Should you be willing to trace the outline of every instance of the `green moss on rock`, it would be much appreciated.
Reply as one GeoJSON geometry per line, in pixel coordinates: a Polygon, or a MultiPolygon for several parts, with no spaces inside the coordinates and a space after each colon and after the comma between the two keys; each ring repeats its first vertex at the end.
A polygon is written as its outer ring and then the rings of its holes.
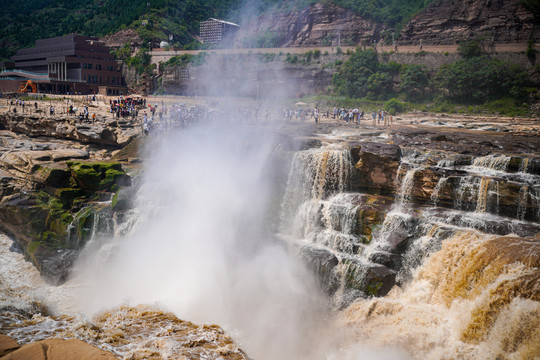
{"type": "Polygon", "coordinates": [[[115,184],[124,185],[130,185],[130,178],[122,168],[121,164],[114,162],[98,162],[94,163],[78,162],[69,161],[67,164],[70,168],[72,177],[81,188],[93,191],[108,190],[115,184]]]}

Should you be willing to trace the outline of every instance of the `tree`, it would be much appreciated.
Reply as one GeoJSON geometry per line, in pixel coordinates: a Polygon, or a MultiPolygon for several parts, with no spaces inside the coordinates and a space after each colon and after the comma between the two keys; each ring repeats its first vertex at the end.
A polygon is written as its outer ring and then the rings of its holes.
{"type": "Polygon", "coordinates": [[[367,86],[369,77],[377,71],[379,64],[376,53],[371,49],[364,51],[357,49],[341,66],[338,72],[334,73],[333,83],[338,93],[353,98],[358,98],[366,96],[368,91],[367,86]]]}
{"type": "Polygon", "coordinates": [[[467,59],[480,56],[484,54],[481,38],[475,38],[468,40],[463,40],[458,42],[458,47],[457,52],[463,57],[467,59]]]}
{"type": "Polygon", "coordinates": [[[441,89],[447,92],[449,96],[455,100],[466,103],[479,103],[491,100],[499,99],[505,97],[511,97],[521,100],[525,100],[528,82],[526,72],[518,65],[496,59],[492,59],[487,56],[483,56],[458,61],[450,65],[444,65],[439,71],[435,78],[435,84],[441,89]]]}
{"type": "Polygon", "coordinates": [[[389,96],[392,92],[392,87],[393,83],[392,78],[388,73],[380,72],[376,72],[369,77],[367,83],[368,98],[380,100],[390,97],[389,96]]]}
{"type": "Polygon", "coordinates": [[[422,65],[411,65],[403,68],[401,75],[400,89],[406,96],[410,100],[416,101],[425,96],[425,92],[429,85],[429,80],[428,71],[426,67],[422,65]]]}

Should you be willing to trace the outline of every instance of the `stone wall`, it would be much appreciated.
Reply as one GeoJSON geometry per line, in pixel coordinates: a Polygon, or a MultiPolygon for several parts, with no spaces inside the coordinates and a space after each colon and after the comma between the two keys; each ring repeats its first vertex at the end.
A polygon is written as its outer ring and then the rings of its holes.
{"type": "MultiPolygon", "coordinates": [[[[286,56],[276,54],[271,61],[265,61],[263,55],[255,54],[239,54],[235,55],[208,55],[204,65],[196,67],[166,67],[161,75],[160,91],[166,94],[189,95],[202,95],[235,94],[239,96],[254,96],[283,98],[294,97],[300,97],[304,95],[324,92],[332,84],[332,77],[336,70],[336,66],[331,66],[332,62],[338,59],[345,60],[347,55],[337,56],[327,55],[306,64],[302,63],[302,54],[298,54],[299,62],[294,64],[286,61],[286,56]]],[[[379,53],[379,62],[394,62],[402,64],[418,64],[427,66],[431,71],[437,71],[442,65],[454,63],[462,58],[456,53],[392,53],[379,53]]],[[[491,55],[502,60],[513,62],[530,69],[536,65],[523,53],[499,53],[491,55]]]]}

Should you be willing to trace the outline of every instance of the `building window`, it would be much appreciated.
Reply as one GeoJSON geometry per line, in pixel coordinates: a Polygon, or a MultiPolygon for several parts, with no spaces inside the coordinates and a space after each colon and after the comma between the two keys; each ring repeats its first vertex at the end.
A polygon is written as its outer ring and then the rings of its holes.
{"type": "Polygon", "coordinates": [[[88,69],[92,69],[92,65],[90,62],[88,65],[88,69]]]}

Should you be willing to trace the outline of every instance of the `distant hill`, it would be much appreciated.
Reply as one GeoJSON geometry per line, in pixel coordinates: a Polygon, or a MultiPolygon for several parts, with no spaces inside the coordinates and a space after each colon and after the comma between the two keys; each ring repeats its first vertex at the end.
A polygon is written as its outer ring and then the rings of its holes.
{"type": "Polygon", "coordinates": [[[32,46],[37,39],[64,35],[75,32],[83,35],[98,36],[114,33],[125,28],[133,28],[138,32],[143,42],[164,40],[168,39],[169,34],[173,34],[173,41],[180,45],[186,45],[194,40],[194,36],[198,34],[199,22],[211,16],[220,17],[239,6],[239,0],[186,0],[182,1],[162,0],[34,0],[15,1],[4,0],[0,7],[0,58],[6,59],[15,53],[17,49],[32,46]],[[143,20],[149,20],[145,26],[143,20]]]}
{"type": "MultiPolygon", "coordinates": [[[[258,15],[275,11],[299,10],[317,2],[310,0],[259,0],[186,0],[182,1],[166,0],[36,0],[13,1],[4,0],[1,5],[0,18],[0,58],[6,59],[15,53],[17,49],[32,46],[37,39],[64,35],[74,32],[91,36],[102,36],[115,33],[120,30],[130,28],[137,32],[143,44],[153,41],[167,40],[172,33],[174,45],[191,48],[197,45],[196,40],[199,30],[199,22],[210,17],[216,17],[240,23],[241,14],[249,13],[258,15]]],[[[432,0],[338,0],[330,1],[324,0],[318,2],[333,3],[378,23],[383,23],[391,27],[400,26],[432,0]]]]}
{"type": "Polygon", "coordinates": [[[76,33],[93,36],[120,35],[107,37],[109,43],[119,47],[124,42],[146,46],[150,42],[155,46],[162,40],[168,41],[172,34],[172,45],[188,49],[198,48],[199,22],[211,16],[243,24],[244,32],[240,45],[265,47],[277,45],[294,46],[309,45],[323,45],[339,35],[342,44],[357,44],[383,39],[388,42],[393,34],[397,37],[403,28],[404,40],[414,42],[421,40],[444,42],[432,34],[443,34],[448,41],[484,30],[489,33],[494,28],[499,34],[496,40],[510,41],[536,32],[540,6],[540,0],[300,0],[30,0],[18,1],[0,0],[0,59],[7,59],[19,49],[32,46],[37,39],[76,33]],[[470,9],[474,9],[478,14],[469,25],[470,9]],[[452,22],[447,20],[449,11],[459,20],[452,22]],[[494,16],[493,20],[484,21],[489,14],[494,16]],[[484,12],[485,7],[496,10],[484,12]],[[457,28],[461,34],[453,34],[457,28]],[[437,22],[430,20],[436,15],[437,22]]]}

